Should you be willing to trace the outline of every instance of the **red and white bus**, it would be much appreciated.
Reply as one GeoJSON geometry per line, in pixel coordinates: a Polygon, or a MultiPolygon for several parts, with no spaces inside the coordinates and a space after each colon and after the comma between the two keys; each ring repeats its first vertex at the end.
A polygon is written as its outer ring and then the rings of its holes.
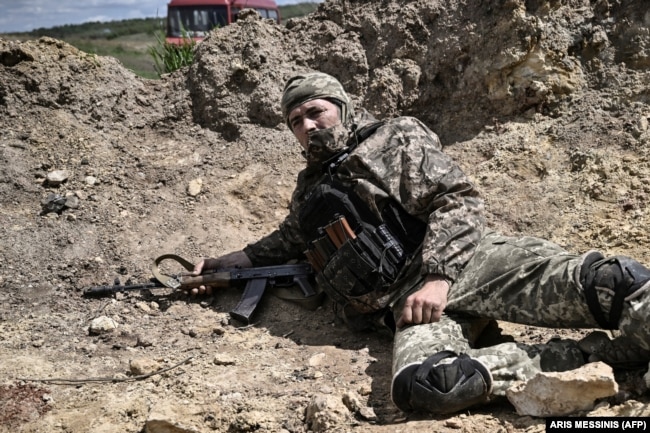
{"type": "Polygon", "coordinates": [[[212,29],[230,24],[236,21],[238,13],[243,9],[250,8],[257,10],[264,18],[274,19],[280,24],[280,13],[275,0],[171,0],[168,5],[166,42],[174,44],[183,44],[183,37],[190,37],[196,41],[202,40],[212,29]]]}

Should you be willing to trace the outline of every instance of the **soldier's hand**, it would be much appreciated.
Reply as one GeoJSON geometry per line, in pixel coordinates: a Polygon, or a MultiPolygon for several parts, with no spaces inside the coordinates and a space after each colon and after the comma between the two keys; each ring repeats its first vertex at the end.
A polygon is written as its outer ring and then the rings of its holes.
{"type": "Polygon", "coordinates": [[[447,297],[449,289],[449,283],[441,277],[431,275],[426,278],[422,288],[408,296],[396,325],[399,328],[409,324],[419,324],[438,322],[447,304],[447,297]]]}
{"type": "MultiPolygon", "coordinates": [[[[246,254],[242,251],[235,251],[216,258],[205,258],[198,262],[191,273],[191,275],[196,276],[200,275],[205,272],[223,268],[245,268],[252,267],[252,263],[246,254]]],[[[208,286],[200,286],[187,291],[185,292],[192,296],[203,295],[205,294],[210,295],[212,292],[212,287],[208,286]]]]}

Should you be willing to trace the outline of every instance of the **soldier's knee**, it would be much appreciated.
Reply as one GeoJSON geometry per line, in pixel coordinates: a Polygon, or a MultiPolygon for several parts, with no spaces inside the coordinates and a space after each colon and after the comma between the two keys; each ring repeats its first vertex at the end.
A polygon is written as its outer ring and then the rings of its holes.
{"type": "Polygon", "coordinates": [[[424,412],[434,414],[443,414],[456,412],[477,404],[485,402],[491,392],[492,378],[488,368],[479,361],[465,354],[457,355],[452,352],[445,351],[433,355],[422,363],[412,364],[403,368],[394,375],[391,390],[391,398],[398,408],[406,412],[424,412]],[[450,357],[454,358],[452,362],[440,364],[442,360],[450,357]]]}
{"type": "Polygon", "coordinates": [[[580,268],[580,283],[584,290],[588,306],[600,326],[607,329],[617,329],[625,301],[634,296],[635,292],[647,288],[650,283],[650,269],[633,259],[623,256],[615,256],[608,258],[597,252],[591,252],[585,255],[584,260],[580,268]],[[597,290],[605,290],[613,295],[608,318],[600,305],[597,290]]]}

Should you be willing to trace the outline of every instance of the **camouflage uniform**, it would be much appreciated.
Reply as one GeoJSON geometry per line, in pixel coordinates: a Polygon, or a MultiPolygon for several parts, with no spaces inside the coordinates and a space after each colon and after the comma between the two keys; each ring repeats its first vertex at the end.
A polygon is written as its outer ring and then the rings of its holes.
{"type": "MultiPolygon", "coordinates": [[[[489,231],[482,239],[469,263],[450,289],[446,313],[440,322],[409,327],[396,331],[393,368],[396,372],[405,365],[421,361],[433,353],[445,350],[468,354],[484,363],[490,370],[494,380],[492,393],[502,396],[513,381],[528,379],[541,370],[551,371],[571,369],[580,365],[575,356],[575,347],[569,344],[563,356],[568,359],[560,359],[546,366],[542,362],[546,347],[507,343],[479,349],[471,348],[485,322],[476,318],[495,319],[530,325],[560,328],[592,328],[598,326],[585,301],[583,291],[576,277],[583,257],[570,254],[555,244],[538,238],[529,237],[511,238],[489,231]]],[[[603,295],[602,304],[609,308],[610,299],[603,295]]],[[[646,341],[648,333],[639,335],[639,342],[646,341]]],[[[399,314],[399,304],[394,313],[399,314]]]]}
{"type": "MultiPolygon", "coordinates": [[[[389,293],[375,294],[375,299],[365,300],[364,304],[377,311],[389,308],[397,319],[407,296],[420,288],[425,274],[441,275],[451,283],[446,311],[440,322],[406,327],[396,331],[393,362],[393,373],[410,364],[421,362],[436,352],[448,350],[480,360],[490,370],[493,394],[502,394],[516,380],[526,380],[541,369],[558,369],[544,364],[544,352],[548,347],[508,343],[481,349],[473,348],[474,342],[489,318],[539,326],[577,328],[599,326],[587,305],[579,276],[584,256],[571,255],[554,243],[531,237],[510,238],[491,232],[484,233],[483,204],[472,184],[454,161],[442,152],[438,137],[416,118],[402,117],[385,122],[343,161],[334,175],[338,181],[352,189],[378,218],[387,202],[393,199],[408,212],[428,226],[422,248],[389,293]]],[[[298,216],[311,191],[326,178],[321,164],[334,153],[349,146],[353,139],[351,122],[344,116],[342,125],[316,132],[306,153],[307,167],[299,173],[288,214],[277,230],[243,249],[253,264],[258,266],[274,264],[292,259],[303,259],[308,240],[303,237],[298,216]]],[[[625,305],[619,328],[643,348],[650,349],[650,326],[645,319],[650,312],[646,283],[625,305]]],[[[612,291],[602,290],[597,294],[603,310],[608,311],[612,301],[612,291]]],[[[364,111],[356,118],[355,127],[360,128],[376,121],[364,111]]],[[[327,97],[328,93],[306,89],[319,97],[327,97]]]]}
{"type": "MultiPolygon", "coordinates": [[[[416,118],[402,117],[387,122],[361,144],[340,166],[334,177],[342,183],[351,187],[380,220],[381,211],[389,199],[397,201],[406,211],[428,225],[421,255],[412,265],[408,274],[439,274],[452,281],[457,279],[480,241],[484,223],[482,202],[473,186],[457,165],[443,152],[437,136],[416,118]]],[[[289,213],[278,229],[259,241],[246,247],[245,252],[255,265],[266,265],[289,259],[302,258],[307,246],[297,217],[311,190],[328,176],[322,173],[319,158],[298,174],[297,188],[293,193],[289,213]]],[[[334,149],[343,149],[348,143],[349,135],[342,126],[320,131],[312,140],[334,149]]],[[[375,121],[366,112],[359,120],[359,127],[375,121]]],[[[401,292],[411,288],[401,286],[401,292]]],[[[389,305],[386,299],[381,307],[389,305]]]]}

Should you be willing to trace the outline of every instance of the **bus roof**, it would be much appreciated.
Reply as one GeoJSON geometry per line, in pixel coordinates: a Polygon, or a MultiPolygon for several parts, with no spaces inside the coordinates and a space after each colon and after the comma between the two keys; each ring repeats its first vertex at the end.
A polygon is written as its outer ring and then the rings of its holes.
{"type": "Polygon", "coordinates": [[[230,4],[232,6],[238,7],[242,9],[249,7],[253,8],[256,7],[260,8],[277,9],[277,3],[273,0],[171,0],[168,5],[169,7],[180,6],[189,6],[222,5],[230,4]]]}

